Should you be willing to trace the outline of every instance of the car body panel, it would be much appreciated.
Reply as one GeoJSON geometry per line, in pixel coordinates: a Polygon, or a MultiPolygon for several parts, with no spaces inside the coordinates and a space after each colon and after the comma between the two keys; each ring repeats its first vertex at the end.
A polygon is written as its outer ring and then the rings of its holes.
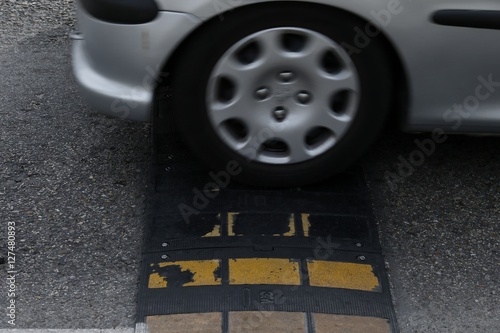
{"type": "Polygon", "coordinates": [[[82,39],[73,40],[73,70],[81,91],[91,105],[102,114],[138,121],[150,121],[152,104],[154,97],[154,90],[167,73],[162,74],[161,70],[164,62],[186,35],[202,22],[194,16],[186,13],[169,12],[161,11],[153,21],[148,23],[133,25],[108,23],[92,17],[79,7],[78,23],[82,34],[82,39]],[[164,33],[169,31],[176,31],[176,33],[164,33]]]}
{"type": "MultiPolygon", "coordinates": [[[[497,64],[500,51],[500,30],[444,26],[433,23],[430,18],[435,11],[449,9],[484,10],[500,11],[500,2],[495,0],[367,0],[363,1],[341,0],[314,0],[309,2],[332,6],[354,14],[378,26],[394,48],[401,61],[406,75],[409,101],[402,128],[408,131],[430,131],[439,127],[449,132],[477,132],[500,133],[500,94],[496,93],[500,80],[500,68],[497,64]]],[[[126,50],[131,53],[124,62],[114,64],[115,69],[135,61],[140,64],[128,69],[137,72],[115,77],[116,81],[124,80],[129,84],[140,84],[145,74],[145,67],[164,63],[173,50],[196,26],[209,19],[224,20],[224,13],[237,7],[248,6],[267,1],[243,0],[186,0],[180,1],[156,0],[163,15],[186,13],[193,18],[192,26],[175,27],[175,37],[159,24],[155,24],[159,19],[145,25],[150,32],[150,45],[155,49],[147,52],[130,49],[135,45],[128,42],[123,45],[115,45],[122,53],[126,50]],[[152,30],[162,27],[161,31],[152,30]]],[[[105,27],[89,33],[100,42],[93,42],[95,46],[102,46],[111,37],[119,34],[118,29],[129,30],[123,34],[132,34],[136,40],[135,47],[141,49],[139,41],[145,30],[137,26],[112,28],[109,24],[111,30],[116,30],[116,34],[97,36],[105,27]]],[[[366,35],[351,43],[354,51],[359,53],[372,37],[367,36],[365,26],[359,28],[366,35]]],[[[83,29],[84,34],[89,34],[88,26],[100,24],[86,17],[88,27],[83,29]]],[[[101,66],[98,70],[106,77],[110,71],[117,72],[101,66]]],[[[129,118],[139,120],[149,119],[149,114],[129,118]]],[[[160,73],[159,66],[154,73],[157,77],[160,73]]],[[[147,99],[152,96],[152,91],[148,91],[147,99]]],[[[110,56],[104,62],[108,62],[115,57],[110,56]]],[[[105,51],[101,56],[106,57],[105,51]]]]}

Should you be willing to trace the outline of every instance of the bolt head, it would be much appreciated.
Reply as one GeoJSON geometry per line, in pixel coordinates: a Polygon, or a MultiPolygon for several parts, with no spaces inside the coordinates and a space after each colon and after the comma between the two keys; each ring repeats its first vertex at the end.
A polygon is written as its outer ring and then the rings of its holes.
{"type": "Polygon", "coordinates": [[[282,121],[286,118],[287,114],[287,113],[286,109],[282,107],[278,107],[273,111],[273,115],[276,120],[278,121],[282,121]]]}
{"type": "Polygon", "coordinates": [[[281,81],[285,83],[287,83],[293,81],[295,77],[294,73],[290,71],[284,71],[280,73],[279,72],[278,76],[281,81]]]}
{"type": "Polygon", "coordinates": [[[312,99],[312,97],[310,93],[305,91],[300,91],[296,96],[296,100],[301,104],[308,104],[312,99]]]}
{"type": "Polygon", "coordinates": [[[257,89],[255,93],[255,97],[261,100],[263,100],[269,97],[270,93],[270,89],[266,87],[262,87],[258,89],[257,89]]]}

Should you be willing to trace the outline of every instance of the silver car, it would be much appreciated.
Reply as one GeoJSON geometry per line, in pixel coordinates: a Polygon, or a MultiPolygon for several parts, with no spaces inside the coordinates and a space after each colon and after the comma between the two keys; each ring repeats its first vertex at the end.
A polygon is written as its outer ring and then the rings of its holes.
{"type": "Polygon", "coordinates": [[[194,152],[214,170],[230,170],[239,181],[257,185],[278,186],[304,184],[321,180],[348,166],[360,156],[373,141],[388,119],[397,119],[401,130],[413,132],[432,132],[424,149],[444,140],[446,133],[500,133],[500,65],[500,2],[488,0],[379,0],[362,1],[342,0],[284,1],[232,0],[77,0],[80,32],[73,33],[73,69],[82,93],[97,112],[138,121],[149,121],[172,116],[179,131],[194,152]],[[163,108],[153,108],[153,103],[164,85],[170,86],[171,96],[163,108]]]}

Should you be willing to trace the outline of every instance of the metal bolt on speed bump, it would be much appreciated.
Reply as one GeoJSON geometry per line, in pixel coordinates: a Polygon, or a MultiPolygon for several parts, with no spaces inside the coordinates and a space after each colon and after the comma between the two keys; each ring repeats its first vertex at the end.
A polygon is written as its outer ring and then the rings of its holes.
{"type": "Polygon", "coordinates": [[[355,243],[355,246],[358,247],[362,247],[362,244],[358,242],[359,243],[355,243]]]}
{"type": "Polygon", "coordinates": [[[365,261],[366,259],[366,257],[361,255],[362,256],[358,256],[357,259],[361,261],[365,261]]]}
{"type": "Polygon", "coordinates": [[[161,258],[165,260],[165,259],[169,259],[170,257],[167,255],[162,255],[161,258]]]}
{"type": "Polygon", "coordinates": [[[169,243],[165,242],[163,244],[162,242],[162,247],[168,247],[169,245],[169,243]]]}

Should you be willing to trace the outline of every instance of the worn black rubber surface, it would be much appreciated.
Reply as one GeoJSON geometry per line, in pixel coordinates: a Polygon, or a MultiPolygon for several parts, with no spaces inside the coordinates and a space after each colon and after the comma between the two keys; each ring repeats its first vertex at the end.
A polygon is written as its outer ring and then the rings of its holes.
{"type": "Polygon", "coordinates": [[[242,311],[284,311],[380,317],[389,320],[393,333],[398,331],[376,225],[372,215],[370,199],[361,168],[356,166],[324,183],[300,188],[266,189],[248,187],[229,181],[227,186],[205,186],[210,183],[217,183],[209,172],[194,159],[171,128],[156,137],[151,168],[148,207],[148,223],[145,234],[137,319],[140,324],[149,316],[185,313],[242,311]],[[301,269],[301,285],[233,285],[229,283],[228,261],[232,258],[286,258],[299,262],[301,269]],[[307,261],[319,257],[329,261],[370,264],[379,281],[379,289],[371,291],[316,287],[309,285],[307,261]],[[148,287],[149,276],[160,267],[159,263],[214,259],[221,260],[220,273],[221,285],[183,287],[185,277],[179,274],[177,279],[170,279],[168,288],[153,289],[148,287]],[[279,295],[280,303],[260,299],[260,295],[267,290],[279,295]],[[303,219],[303,214],[308,214],[307,231],[303,219]],[[216,235],[206,237],[216,229],[216,235]]]}

